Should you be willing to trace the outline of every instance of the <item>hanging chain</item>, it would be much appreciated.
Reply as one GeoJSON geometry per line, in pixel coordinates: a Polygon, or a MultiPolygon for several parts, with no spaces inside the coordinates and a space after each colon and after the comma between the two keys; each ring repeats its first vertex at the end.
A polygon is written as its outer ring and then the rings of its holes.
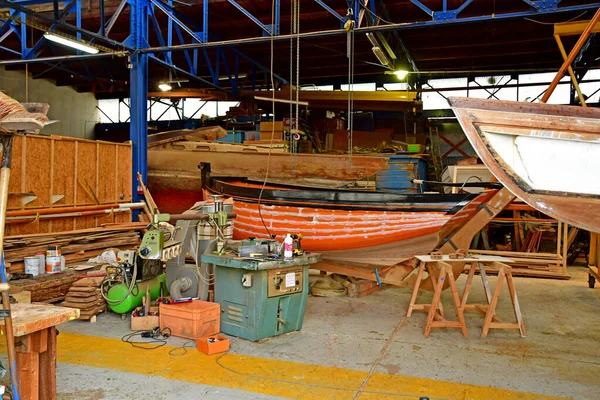
{"type": "Polygon", "coordinates": [[[353,128],[353,116],[354,112],[353,108],[353,94],[354,72],[354,26],[353,13],[352,9],[348,9],[347,15],[349,19],[346,23],[345,26],[347,33],[347,47],[348,69],[348,101],[347,124],[347,129],[348,151],[350,162],[352,165],[353,142],[352,144],[353,128]]]}
{"type": "Polygon", "coordinates": [[[300,117],[299,112],[299,104],[300,82],[300,0],[294,0],[297,4],[296,17],[296,35],[297,33],[296,42],[296,91],[295,120],[295,134],[299,136],[299,121],[300,117]]]}
{"type": "Polygon", "coordinates": [[[290,153],[293,152],[293,143],[292,126],[291,121],[293,117],[293,98],[294,76],[293,52],[294,44],[293,33],[295,32],[296,20],[297,5],[295,0],[292,0],[290,4],[291,6],[290,31],[290,68],[289,91],[289,110],[290,126],[288,142],[290,153]]]}

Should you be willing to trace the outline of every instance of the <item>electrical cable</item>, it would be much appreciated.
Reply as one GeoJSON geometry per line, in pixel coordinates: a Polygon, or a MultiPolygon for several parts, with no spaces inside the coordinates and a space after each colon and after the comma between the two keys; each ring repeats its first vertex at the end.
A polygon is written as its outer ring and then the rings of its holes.
{"type": "Polygon", "coordinates": [[[394,23],[384,19],[380,16],[375,13],[363,3],[363,0],[359,1],[359,5],[366,11],[368,12],[373,16],[380,21],[385,23],[386,24],[391,24],[393,25],[394,23]]]}
{"type": "Polygon", "coordinates": [[[588,12],[586,11],[583,12],[577,16],[570,19],[566,21],[560,22],[554,23],[556,22],[545,22],[539,21],[529,18],[522,18],[528,21],[536,23],[542,25],[554,25],[558,23],[566,23],[574,21],[582,16],[588,12]]]}
{"type": "MultiPolygon", "coordinates": [[[[275,121],[275,98],[274,75],[273,71],[274,65],[274,42],[275,0],[272,0],[271,29],[270,52],[270,76],[272,95],[272,108],[273,122],[275,121]]],[[[257,202],[258,213],[262,223],[270,239],[274,237],[269,230],[265,222],[262,214],[261,205],[262,196],[267,183],[270,169],[270,162],[273,145],[274,134],[275,130],[275,124],[273,123],[271,132],[271,143],[269,147],[265,177],[259,195],[257,202]]]]}
{"type": "Polygon", "coordinates": [[[167,343],[167,339],[171,336],[171,332],[170,328],[166,327],[162,329],[156,328],[150,331],[141,330],[132,332],[123,336],[121,340],[126,343],[129,343],[132,347],[147,350],[154,350],[161,347],[165,346],[167,343]],[[150,340],[146,341],[135,341],[131,340],[133,337],[140,336],[140,338],[145,338],[144,334],[148,335],[150,340]],[[148,347],[147,345],[153,345],[152,347],[148,347]]]}
{"type": "Polygon", "coordinates": [[[196,346],[196,342],[194,340],[190,340],[183,345],[172,349],[167,353],[170,355],[176,357],[180,357],[185,355],[188,353],[188,349],[197,347],[196,346]],[[191,346],[187,346],[190,345],[191,343],[191,346]]]}

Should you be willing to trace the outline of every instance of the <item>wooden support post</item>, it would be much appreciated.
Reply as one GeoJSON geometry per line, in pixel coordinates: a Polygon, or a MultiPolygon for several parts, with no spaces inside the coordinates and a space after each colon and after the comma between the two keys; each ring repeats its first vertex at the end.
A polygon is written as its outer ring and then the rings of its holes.
{"type": "Polygon", "coordinates": [[[563,274],[567,275],[567,269],[568,247],[568,229],[569,225],[567,223],[563,223],[563,230],[562,237],[563,247],[562,252],[563,250],[562,270],[563,274]]]}
{"type": "Polygon", "coordinates": [[[600,18],[600,7],[594,15],[583,32],[556,75],[541,99],[542,103],[547,103],[547,102],[558,84],[565,74],[568,68],[573,62],[579,53],[579,52],[588,39],[600,18]]]}
{"type": "MultiPolygon", "coordinates": [[[[585,99],[578,83],[577,79],[570,64],[568,67],[568,72],[571,78],[571,81],[578,95],[580,102],[583,107],[587,107],[586,102],[585,104],[585,99]]],[[[563,44],[561,39],[559,35],[555,34],[554,37],[560,52],[563,58],[563,62],[567,60],[567,55],[563,44]]]]}
{"type": "MultiPolygon", "coordinates": [[[[474,310],[484,315],[484,322],[481,336],[486,337],[491,329],[519,329],[521,336],[525,338],[525,331],[524,324],[513,280],[511,267],[505,264],[494,262],[488,266],[498,270],[498,277],[496,287],[492,296],[487,277],[485,274],[485,265],[479,262],[482,282],[485,291],[487,304],[467,304],[467,300],[471,286],[467,285],[463,294],[461,305],[463,310],[474,310]],[[516,319],[516,323],[506,323],[496,316],[495,312],[499,299],[504,280],[506,280],[509,293],[514,313],[516,319]]],[[[470,278],[474,272],[475,268],[473,264],[468,273],[470,278]]]]}
{"type": "Polygon", "coordinates": [[[406,316],[411,318],[412,313],[416,300],[418,294],[419,288],[425,267],[425,262],[421,261],[419,265],[416,280],[411,297],[408,308],[406,316]]]}
{"type": "Polygon", "coordinates": [[[439,261],[432,263],[421,263],[418,272],[418,278],[415,282],[407,314],[407,318],[411,316],[413,310],[423,310],[428,313],[424,332],[424,336],[429,336],[432,328],[460,328],[463,335],[468,337],[468,333],[460,298],[458,292],[452,266],[444,262],[439,261]],[[434,288],[433,298],[431,304],[415,304],[416,299],[421,282],[421,277],[426,267],[429,273],[429,279],[432,281],[434,288]],[[453,301],[458,321],[447,321],[441,299],[441,295],[446,279],[451,289],[453,301]]]}

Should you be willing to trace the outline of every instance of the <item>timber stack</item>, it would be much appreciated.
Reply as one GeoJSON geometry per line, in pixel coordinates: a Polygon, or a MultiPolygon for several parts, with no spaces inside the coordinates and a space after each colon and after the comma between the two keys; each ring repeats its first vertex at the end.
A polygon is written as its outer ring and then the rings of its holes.
{"type": "Polygon", "coordinates": [[[114,247],[132,248],[139,243],[139,234],[135,231],[143,228],[146,224],[134,223],[121,223],[117,224],[107,224],[102,227],[69,231],[15,236],[9,236],[4,239],[5,259],[8,264],[8,273],[24,273],[24,257],[33,256],[39,252],[45,252],[49,244],[61,246],[62,254],[65,258],[66,264],[81,262],[85,261],[100,254],[107,249],[114,247]]]}
{"type": "Polygon", "coordinates": [[[33,303],[37,302],[52,303],[64,300],[64,298],[75,281],[75,272],[66,270],[65,272],[58,274],[48,274],[37,277],[34,279],[25,279],[11,280],[10,284],[22,290],[31,292],[31,302],[33,303]]]}
{"type": "Polygon", "coordinates": [[[100,290],[100,286],[102,282],[103,278],[94,277],[90,277],[75,281],[69,290],[64,301],[60,305],[64,307],[75,308],[80,309],[80,320],[89,320],[94,322],[96,315],[106,310],[107,303],[102,296],[100,290]]]}

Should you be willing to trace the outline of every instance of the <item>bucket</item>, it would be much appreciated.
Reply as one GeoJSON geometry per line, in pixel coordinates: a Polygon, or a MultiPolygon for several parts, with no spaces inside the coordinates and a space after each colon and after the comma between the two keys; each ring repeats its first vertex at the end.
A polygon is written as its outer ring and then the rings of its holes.
{"type": "Polygon", "coordinates": [[[29,257],[25,257],[24,260],[24,270],[25,274],[30,274],[34,276],[38,276],[39,274],[39,258],[36,256],[31,256],[29,257]]]}
{"type": "Polygon", "coordinates": [[[45,263],[46,263],[45,259],[45,255],[44,252],[37,252],[36,254],[36,258],[37,256],[39,260],[39,275],[42,275],[46,273],[46,268],[45,263]]]}
{"type": "Polygon", "coordinates": [[[59,256],[47,256],[46,259],[46,273],[50,274],[57,273],[61,272],[61,257],[59,256]]]}
{"type": "Polygon", "coordinates": [[[56,245],[50,245],[47,247],[46,256],[47,257],[57,257],[61,256],[61,250],[60,246],[56,245]]]}

